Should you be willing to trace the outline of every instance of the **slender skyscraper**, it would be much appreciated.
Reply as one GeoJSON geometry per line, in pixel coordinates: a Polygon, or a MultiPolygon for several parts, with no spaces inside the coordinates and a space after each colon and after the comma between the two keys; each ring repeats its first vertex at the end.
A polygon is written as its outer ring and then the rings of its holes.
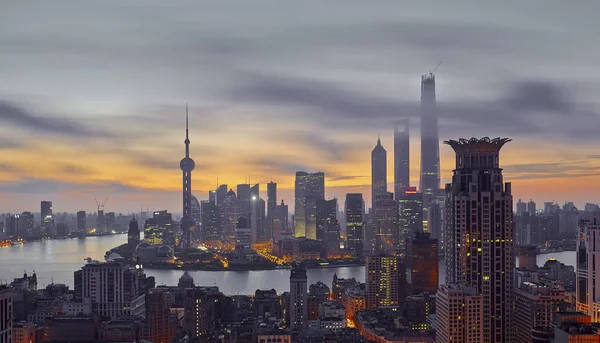
{"type": "Polygon", "coordinates": [[[409,128],[409,118],[397,122],[395,125],[394,136],[394,199],[399,199],[400,196],[404,194],[404,189],[410,186],[410,151],[409,128]]]}
{"type": "Polygon", "coordinates": [[[426,195],[433,194],[434,191],[440,188],[439,165],[439,144],[438,123],[436,103],[435,80],[435,76],[432,72],[422,76],[421,85],[421,168],[420,191],[426,195]]]}
{"type": "Polygon", "coordinates": [[[277,184],[271,181],[267,185],[267,222],[265,226],[265,237],[262,237],[266,240],[270,240],[273,236],[274,232],[274,223],[276,215],[277,197],[277,184]]]}
{"type": "Polygon", "coordinates": [[[197,223],[191,215],[191,186],[191,173],[195,167],[195,163],[193,159],[189,157],[189,146],[190,142],[189,138],[188,117],[188,107],[186,103],[186,138],[184,142],[185,144],[185,156],[180,163],[180,167],[183,173],[183,216],[181,220],[180,225],[182,232],[182,236],[179,244],[183,249],[191,247],[191,233],[197,223]]]}
{"type": "Polygon", "coordinates": [[[371,173],[372,179],[372,200],[371,205],[373,209],[376,204],[376,200],[378,196],[384,196],[387,192],[387,155],[386,151],[381,144],[380,138],[378,136],[377,144],[372,151],[372,169],[371,173]]]}
{"type": "Polygon", "coordinates": [[[302,171],[296,172],[295,189],[295,210],[294,221],[295,237],[305,237],[311,239],[317,239],[317,223],[316,219],[317,213],[317,202],[324,198],[324,172],[309,173],[302,171]]]}
{"type": "Polygon", "coordinates": [[[304,264],[293,262],[290,277],[290,327],[292,330],[299,329],[304,329],[308,327],[307,310],[307,278],[306,269],[304,264]]]}
{"type": "Polygon", "coordinates": [[[450,285],[464,285],[474,287],[479,295],[483,295],[483,322],[480,327],[483,331],[483,342],[513,342],[513,290],[515,261],[514,254],[513,203],[512,205],[511,183],[503,183],[502,170],[499,166],[499,153],[502,146],[511,140],[507,138],[490,139],[486,137],[481,139],[476,138],[445,141],[456,151],[456,165],[451,184],[446,185],[446,255],[446,283],[450,285]]]}
{"type": "Polygon", "coordinates": [[[364,217],[364,203],[362,194],[358,193],[350,193],[346,195],[345,207],[346,221],[346,227],[347,237],[346,248],[348,251],[356,256],[362,256],[364,243],[363,239],[364,217]]]}

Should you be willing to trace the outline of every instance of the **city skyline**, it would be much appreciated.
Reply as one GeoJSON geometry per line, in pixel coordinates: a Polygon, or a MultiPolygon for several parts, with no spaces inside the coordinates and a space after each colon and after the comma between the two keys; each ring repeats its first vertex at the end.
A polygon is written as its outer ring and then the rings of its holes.
{"type": "MultiPolygon", "coordinates": [[[[181,107],[187,101],[195,117],[190,127],[197,164],[193,194],[202,200],[220,181],[232,187],[248,178],[264,184],[271,180],[278,182],[278,198],[293,206],[294,173],[299,170],[326,173],[326,198],[358,192],[370,200],[370,151],[378,133],[392,161],[394,121],[411,118],[410,164],[411,186],[418,186],[420,167],[419,78],[444,60],[436,72],[440,141],[454,137],[510,136],[516,141],[503,152],[504,175],[513,183],[515,199],[574,201],[579,208],[600,191],[596,130],[600,121],[594,95],[600,87],[594,76],[596,48],[590,44],[596,23],[584,5],[558,25],[552,18],[567,9],[559,2],[532,2],[522,7],[524,16],[496,4],[460,6],[438,3],[433,17],[429,5],[410,4],[402,11],[388,11],[386,6],[324,6],[309,24],[288,17],[289,8],[271,1],[258,2],[240,17],[221,4],[204,9],[196,6],[144,7],[145,14],[158,16],[158,22],[131,15],[127,7],[108,3],[93,10],[64,1],[34,10],[25,4],[12,4],[3,11],[0,42],[4,47],[0,62],[15,67],[0,73],[5,83],[0,86],[0,117],[6,124],[0,130],[0,209],[4,212],[37,211],[40,200],[52,200],[57,212],[94,211],[96,199],[109,199],[107,210],[138,211],[141,206],[180,212],[180,201],[181,107]],[[25,14],[36,24],[28,29],[14,22],[25,14]],[[342,49],[351,53],[342,55],[328,48],[342,49]],[[280,15],[263,15],[265,7],[280,15]],[[273,31],[272,26],[281,27],[284,36],[273,31]],[[193,25],[200,20],[206,28],[193,25]]],[[[440,147],[441,185],[449,181],[454,160],[450,149],[440,147]]],[[[388,189],[393,189],[393,162],[387,161],[388,189]]],[[[314,14],[311,5],[297,9],[296,14],[314,14]]]]}

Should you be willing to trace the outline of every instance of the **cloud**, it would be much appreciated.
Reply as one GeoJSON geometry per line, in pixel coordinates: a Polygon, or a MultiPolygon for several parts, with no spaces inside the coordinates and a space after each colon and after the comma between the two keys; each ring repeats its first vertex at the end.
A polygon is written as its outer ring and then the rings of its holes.
{"type": "Polygon", "coordinates": [[[45,114],[46,115],[37,116],[14,104],[8,101],[0,100],[0,118],[3,122],[8,123],[27,130],[34,131],[39,134],[56,134],[74,137],[109,136],[105,133],[97,130],[90,129],[76,123],[73,118],[61,118],[45,114]]]}

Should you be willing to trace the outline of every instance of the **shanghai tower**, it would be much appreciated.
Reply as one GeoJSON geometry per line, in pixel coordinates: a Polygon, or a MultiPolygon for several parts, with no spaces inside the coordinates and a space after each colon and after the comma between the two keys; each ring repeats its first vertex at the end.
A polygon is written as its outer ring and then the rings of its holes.
{"type": "Polygon", "coordinates": [[[421,167],[420,190],[426,197],[431,195],[440,188],[439,144],[438,123],[436,103],[435,82],[435,75],[431,72],[422,76],[421,85],[421,167]]]}

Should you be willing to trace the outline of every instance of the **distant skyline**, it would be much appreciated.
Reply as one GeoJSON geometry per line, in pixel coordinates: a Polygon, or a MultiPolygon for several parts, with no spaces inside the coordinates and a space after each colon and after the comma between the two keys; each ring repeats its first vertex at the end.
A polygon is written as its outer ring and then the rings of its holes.
{"type": "MultiPolygon", "coordinates": [[[[388,189],[393,189],[393,122],[408,117],[411,121],[410,161],[411,185],[418,186],[420,158],[419,111],[421,76],[443,61],[436,73],[440,141],[462,137],[511,137],[514,141],[502,150],[501,159],[505,181],[512,182],[514,200],[574,201],[578,207],[600,201],[600,101],[597,96],[600,92],[600,46],[593,44],[600,26],[596,18],[600,2],[585,0],[574,6],[559,0],[491,3],[464,0],[400,3],[396,1],[361,2],[356,0],[321,2],[310,0],[292,4],[273,1],[179,2],[175,5],[156,0],[86,2],[57,0],[50,3],[9,2],[0,13],[0,157],[0,212],[39,212],[40,200],[52,200],[55,212],[95,211],[97,200],[108,198],[107,211],[139,211],[140,206],[181,213],[181,172],[178,164],[184,153],[185,102],[190,104],[190,154],[197,164],[193,174],[193,194],[203,200],[218,182],[234,187],[247,179],[264,184],[271,180],[278,182],[278,199],[284,199],[292,212],[295,171],[325,171],[326,196],[344,199],[347,192],[362,192],[364,199],[371,199],[370,153],[378,134],[388,154],[388,189]]],[[[442,185],[449,181],[455,157],[450,147],[440,146],[442,185]]]]}

